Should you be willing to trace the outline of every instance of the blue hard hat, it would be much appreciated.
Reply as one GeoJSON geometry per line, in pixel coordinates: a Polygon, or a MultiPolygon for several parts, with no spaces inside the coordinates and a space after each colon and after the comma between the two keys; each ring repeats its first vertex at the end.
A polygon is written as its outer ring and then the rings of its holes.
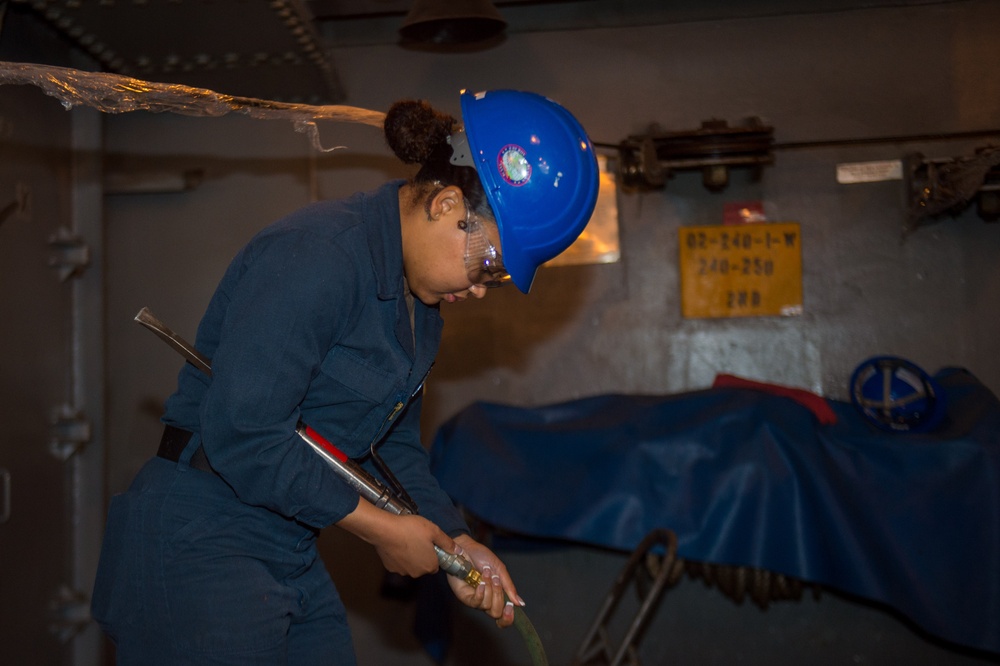
{"type": "Polygon", "coordinates": [[[588,223],[596,204],[599,185],[598,165],[591,142],[577,120],[564,108],[552,100],[534,93],[510,90],[494,90],[475,94],[462,92],[461,101],[464,130],[472,165],[476,168],[497,221],[504,265],[516,286],[524,293],[529,292],[538,266],[560,254],[574,242],[588,223]]]}
{"type": "Polygon", "coordinates": [[[927,432],[940,425],[945,413],[945,399],[940,385],[916,364],[896,356],[875,356],[864,361],[855,370],[851,379],[851,400],[866,419],[881,429],[892,431],[927,432]]]}

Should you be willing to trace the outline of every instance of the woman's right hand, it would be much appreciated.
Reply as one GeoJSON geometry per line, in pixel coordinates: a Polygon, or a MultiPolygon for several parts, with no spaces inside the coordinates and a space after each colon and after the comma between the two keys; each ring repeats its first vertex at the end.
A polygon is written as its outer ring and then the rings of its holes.
{"type": "Polygon", "coordinates": [[[357,509],[336,524],[374,546],[385,568],[393,573],[415,577],[436,572],[439,566],[434,544],[449,552],[455,551],[455,542],[437,526],[421,516],[413,515],[396,515],[377,508],[366,501],[360,499],[357,509]]]}

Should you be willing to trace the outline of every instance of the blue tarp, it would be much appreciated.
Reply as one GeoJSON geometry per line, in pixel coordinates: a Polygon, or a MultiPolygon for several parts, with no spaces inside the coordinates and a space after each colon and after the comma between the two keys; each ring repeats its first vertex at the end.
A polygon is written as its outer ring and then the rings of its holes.
{"type": "Polygon", "coordinates": [[[632,551],[653,528],[667,528],[677,533],[679,557],[703,562],[763,568],[892,606],[932,635],[976,649],[1000,653],[1000,401],[971,374],[961,369],[944,369],[935,376],[945,391],[948,408],[947,420],[933,434],[887,433],[868,424],[850,403],[828,401],[838,422],[822,426],[810,409],[789,398],[749,388],[719,388],[667,396],[605,395],[528,409],[482,402],[469,406],[441,427],[431,448],[432,470],[455,501],[489,524],[517,533],[632,551]]]}

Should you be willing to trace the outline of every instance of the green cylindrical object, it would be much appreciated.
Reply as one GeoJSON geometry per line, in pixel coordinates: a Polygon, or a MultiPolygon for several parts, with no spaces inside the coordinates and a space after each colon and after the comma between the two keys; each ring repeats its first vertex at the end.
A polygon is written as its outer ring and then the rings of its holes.
{"type": "Polygon", "coordinates": [[[515,605],[514,610],[514,625],[522,637],[531,657],[531,662],[533,666],[548,666],[549,663],[545,651],[538,634],[534,627],[521,607],[515,605]]]}

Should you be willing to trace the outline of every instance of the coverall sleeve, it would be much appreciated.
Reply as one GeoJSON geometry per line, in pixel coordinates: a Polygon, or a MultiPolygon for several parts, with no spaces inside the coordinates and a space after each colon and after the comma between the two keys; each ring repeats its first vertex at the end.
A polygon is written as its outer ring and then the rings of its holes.
{"type": "Polygon", "coordinates": [[[213,375],[201,407],[202,442],[211,465],[245,503],[267,508],[315,527],[325,527],[356,509],[358,497],[295,433],[301,403],[324,356],[350,323],[357,299],[355,285],[362,263],[348,248],[302,231],[280,234],[249,248],[241,263],[230,268],[242,272],[231,288],[215,297],[226,299],[217,347],[212,358],[213,375]]]}
{"type": "Polygon", "coordinates": [[[383,445],[376,451],[389,466],[392,472],[417,505],[419,514],[431,521],[452,537],[469,532],[469,528],[451,499],[441,487],[429,469],[429,454],[421,442],[420,431],[420,418],[422,399],[422,391],[408,405],[390,431],[383,445]]]}

